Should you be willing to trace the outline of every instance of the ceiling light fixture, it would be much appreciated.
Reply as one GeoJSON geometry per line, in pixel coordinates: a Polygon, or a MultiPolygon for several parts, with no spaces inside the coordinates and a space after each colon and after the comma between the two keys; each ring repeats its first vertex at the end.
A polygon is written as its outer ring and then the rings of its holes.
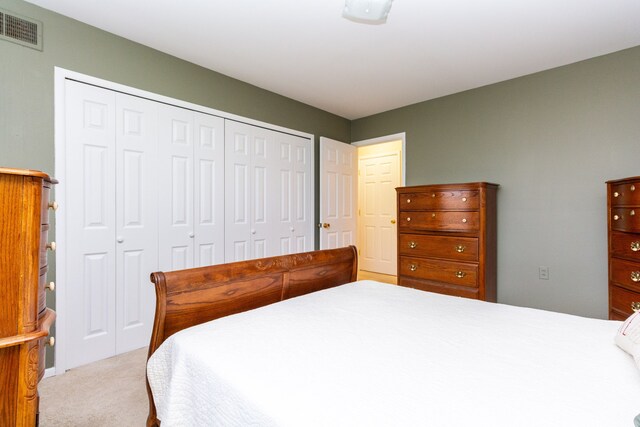
{"type": "Polygon", "coordinates": [[[381,24],[385,23],[391,7],[393,0],[346,0],[343,12],[343,17],[359,23],[372,24],[381,24]]]}

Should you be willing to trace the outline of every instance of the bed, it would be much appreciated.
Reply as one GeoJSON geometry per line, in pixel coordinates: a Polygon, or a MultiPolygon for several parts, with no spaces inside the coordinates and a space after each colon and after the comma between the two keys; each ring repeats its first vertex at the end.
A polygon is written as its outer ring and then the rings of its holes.
{"type": "Polygon", "coordinates": [[[632,426],[634,417],[640,412],[640,373],[632,358],[613,343],[621,322],[601,320],[447,296],[370,281],[357,281],[357,256],[354,246],[152,275],[157,295],[157,308],[147,367],[149,410],[147,426],[237,425],[272,426],[419,426],[632,426]]]}

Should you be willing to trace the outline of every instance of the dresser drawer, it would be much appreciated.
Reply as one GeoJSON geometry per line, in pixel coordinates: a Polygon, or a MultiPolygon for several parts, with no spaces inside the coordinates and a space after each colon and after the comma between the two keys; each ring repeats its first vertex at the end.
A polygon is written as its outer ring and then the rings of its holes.
{"type": "Polygon", "coordinates": [[[612,258],[610,265],[610,280],[615,283],[633,290],[640,292],[640,263],[631,262],[615,258],[612,258]]]}
{"type": "Polygon", "coordinates": [[[432,257],[435,258],[444,258],[459,261],[478,261],[479,247],[477,238],[439,236],[401,233],[399,236],[399,250],[401,255],[432,257]]]}
{"type": "Polygon", "coordinates": [[[409,229],[439,231],[450,231],[471,232],[479,230],[479,212],[449,211],[440,211],[436,212],[401,212],[399,219],[399,227],[409,229]]]}
{"type": "Polygon", "coordinates": [[[617,286],[610,286],[610,318],[615,318],[619,320],[624,320],[633,313],[632,306],[633,303],[640,303],[640,293],[631,291],[617,286]],[[612,314],[617,314],[617,316],[613,316],[612,314]]]}
{"type": "Polygon", "coordinates": [[[48,235],[49,225],[45,224],[41,226],[40,247],[39,268],[44,268],[47,264],[47,245],[49,244],[48,239],[48,235]]]}
{"type": "Polygon", "coordinates": [[[611,232],[611,255],[638,261],[640,262],[640,235],[632,234],[628,234],[617,232],[611,232]]]}
{"type": "Polygon", "coordinates": [[[631,232],[640,232],[640,208],[613,208],[611,211],[611,228],[615,230],[631,232]]]}
{"type": "Polygon", "coordinates": [[[613,185],[611,186],[610,197],[611,206],[637,205],[640,206],[640,182],[634,182],[632,183],[624,183],[613,185]]]}
{"type": "Polygon", "coordinates": [[[406,276],[445,283],[449,283],[461,286],[473,287],[477,287],[478,267],[476,264],[459,263],[410,257],[400,257],[399,275],[406,276]]]}
{"type": "Polygon", "coordinates": [[[404,193],[399,195],[399,210],[450,210],[479,209],[479,191],[451,190],[434,190],[426,192],[404,193]]]}
{"type": "Polygon", "coordinates": [[[49,205],[50,189],[48,186],[44,185],[42,188],[41,211],[41,224],[49,224],[49,205]]]}
{"type": "Polygon", "coordinates": [[[40,269],[40,272],[38,288],[38,313],[41,314],[45,310],[46,306],[46,294],[45,289],[47,274],[47,268],[46,266],[40,269]]]}
{"type": "Polygon", "coordinates": [[[404,276],[400,276],[398,279],[398,285],[424,291],[433,292],[448,295],[476,299],[480,299],[480,289],[472,287],[459,286],[415,278],[404,276]]]}

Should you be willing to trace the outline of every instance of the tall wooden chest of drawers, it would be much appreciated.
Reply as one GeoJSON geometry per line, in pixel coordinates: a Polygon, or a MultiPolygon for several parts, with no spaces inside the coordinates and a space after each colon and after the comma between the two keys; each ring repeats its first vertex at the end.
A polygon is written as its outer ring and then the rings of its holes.
{"type": "Polygon", "coordinates": [[[484,182],[477,183],[430,185],[397,188],[398,230],[398,285],[440,293],[495,302],[497,294],[496,279],[497,272],[496,233],[496,194],[498,185],[484,182]]]}
{"type": "Polygon", "coordinates": [[[49,219],[48,210],[56,205],[49,202],[49,192],[55,181],[42,172],[28,170],[0,168],[0,426],[34,426],[37,422],[38,401],[37,384],[44,374],[44,351],[49,329],[55,318],[55,312],[46,308],[45,287],[53,288],[53,284],[46,284],[47,262],[47,250],[55,248],[55,244],[48,242],[49,219]]]}
{"type": "Polygon", "coordinates": [[[607,182],[608,224],[608,255],[609,277],[609,319],[624,320],[635,311],[640,310],[640,177],[633,177],[607,182]]]}

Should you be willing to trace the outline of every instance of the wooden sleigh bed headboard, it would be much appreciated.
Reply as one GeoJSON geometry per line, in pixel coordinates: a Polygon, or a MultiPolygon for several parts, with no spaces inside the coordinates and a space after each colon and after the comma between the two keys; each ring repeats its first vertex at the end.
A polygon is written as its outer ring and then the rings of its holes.
{"type": "MultiPolygon", "coordinates": [[[[183,329],[215,319],[249,310],[305,294],[355,281],[357,277],[357,252],[354,246],[343,248],[280,256],[170,272],[157,272],[151,274],[151,281],[155,284],[156,294],[156,310],[148,357],[171,335],[183,329]]],[[[147,391],[149,399],[149,414],[146,426],[159,426],[153,397],[147,380],[147,391]]]]}

